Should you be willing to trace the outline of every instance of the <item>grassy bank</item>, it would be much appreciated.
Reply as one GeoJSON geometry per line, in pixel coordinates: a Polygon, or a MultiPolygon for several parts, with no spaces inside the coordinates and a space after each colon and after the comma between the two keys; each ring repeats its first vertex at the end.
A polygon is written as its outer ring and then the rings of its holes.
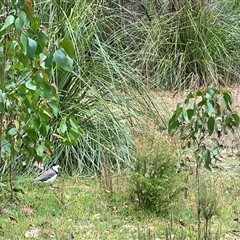
{"type": "MultiPolygon", "coordinates": [[[[113,193],[108,193],[105,191],[101,180],[97,177],[93,178],[69,177],[60,175],[54,185],[58,188],[51,189],[48,185],[42,184],[30,184],[31,178],[19,178],[24,193],[16,193],[17,200],[11,204],[1,199],[0,230],[0,239],[87,239],[196,239],[196,220],[195,216],[196,206],[194,180],[194,175],[189,175],[187,184],[188,192],[185,199],[183,192],[182,196],[165,217],[160,217],[153,213],[148,213],[140,209],[134,202],[129,200],[128,195],[128,179],[126,175],[118,176],[112,176],[113,186],[113,193]]],[[[238,234],[240,230],[239,215],[240,204],[239,199],[240,186],[238,180],[239,168],[238,161],[229,161],[219,169],[213,170],[213,174],[209,172],[204,173],[203,177],[214,182],[216,193],[219,196],[217,200],[219,208],[218,214],[213,217],[211,224],[211,239],[236,239],[234,234],[238,234]]]]}

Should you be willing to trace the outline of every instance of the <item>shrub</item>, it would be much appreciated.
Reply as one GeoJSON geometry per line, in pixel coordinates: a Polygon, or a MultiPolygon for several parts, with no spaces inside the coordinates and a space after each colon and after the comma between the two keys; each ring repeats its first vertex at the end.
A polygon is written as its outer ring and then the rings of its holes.
{"type": "Polygon", "coordinates": [[[136,152],[134,172],[131,178],[130,196],[132,200],[136,201],[141,208],[152,211],[158,214],[162,214],[167,213],[171,206],[177,199],[183,187],[183,176],[176,173],[176,164],[177,162],[175,153],[176,149],[173,144],[169,143],[165,140],[155,140],[149,141],[149,139],[145,139],[148,141],[143,141],[140,145],[136,152]]]}

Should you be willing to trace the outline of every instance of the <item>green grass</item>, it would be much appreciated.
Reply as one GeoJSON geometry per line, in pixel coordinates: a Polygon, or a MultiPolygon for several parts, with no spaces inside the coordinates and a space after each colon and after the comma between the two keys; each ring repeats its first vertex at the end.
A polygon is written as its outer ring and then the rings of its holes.
{"type": "MultiPolygon", "coordinates": [[[[132,206],[128,206],[121,198],[115,201],[109,200],[109,196],[103,193],[98,180],[89,178],[84,180],[74,177],[69,177],[65,180],[60,177],[55,184],[59,188],[51,189],[43,184],[32,184],[24,183],[24,188],[25,194],[18,194],[19,200],[14,204],[8,204],[2,209],[8,209],[9,212],[0,215],[1,229],[0,239],[24,239],[25,234],[32,229],[38,229],[40,239],[50,239],[50,234],[54,234],[56,239],[64,239],[72,233],[76,239],[107,239],[132,239],[138,230],[140,228],[147,231],[151,224],[142,212],[134,212],[132,206]],[[8,217],[11,216],[12,220],[8,217]]],[[[155,221],[160,222],[156,217],[155,221]]]]}
{"type": "MultiPolygon", "coordinates": [[[[163,217],[144,211],[128,200],[126,188],[128,181],[126,176],[113,176],[113,193],[106,193],[103,188],[101,179],[97,177],[88,178],[72,177],[61,175],[54,183],[58,188],[51,189],[48,185],[40,183],[38,184],[29,184],[32,178],[28,177],[20,182],[25,194],[16,193],[16,199],[14,203],[7,202],[7,195],[6,191],[2,192],[0,196],[1,202],[0,206],[1,210],[0,219],[0,239],[25,239],[25,235],[36,232],[37,236],[28,239],[71,239],[72,235],[76,239],[166,239],[165,236],[166,229],[178,239],[195,239],[197,230],[195,213],[196,205],[193,180],[193,175],[191,175],[188,183],[189,189],[187,200],[183,196],[171,212],[171,216],[163,217]],[[183,232],[184,237],[180,238],[181,232],[183,232]],[[184,227],[179,223],[184,221],[184,227]],[[2,193],[6,193],[4,197],[2,193]]],[[[206,171],[203,175],[204,179],[209,179],[213,178],[219,195],[219,202],[220,210],[218,215],[214,216],[211,228],[214,237],[221,226],[221,238],[213,238],[216,239],[234,239],[231,230],[240,230],[239,223],[233,222],[234,218],[239,217],[239,211],[240,207],[239,198],[239,184],[235,176],[223,171],[214,170],[212,174],[206,171]]]]}

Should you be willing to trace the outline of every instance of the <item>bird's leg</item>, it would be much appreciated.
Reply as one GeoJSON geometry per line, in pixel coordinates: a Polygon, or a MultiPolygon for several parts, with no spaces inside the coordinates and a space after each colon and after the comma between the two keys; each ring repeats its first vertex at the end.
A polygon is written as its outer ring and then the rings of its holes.
{"type": "Polygon", "coordinates": [[[53,183],[50,183],[50,186],[52,189],[57,188],[59,187],[54,186],[53,183]]]}

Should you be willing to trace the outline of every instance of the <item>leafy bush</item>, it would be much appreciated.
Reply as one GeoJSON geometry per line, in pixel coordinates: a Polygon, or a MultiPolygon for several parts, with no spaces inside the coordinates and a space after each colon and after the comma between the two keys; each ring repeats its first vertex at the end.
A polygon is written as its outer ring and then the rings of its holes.
{"type": "Polygon", "coordinates": [[[181,190],[183,186],[183,178],[181,174],[176,174],[176,158],[174,153],[175,149],[173,144],[169,143],[165,140],[156,140],[148,141],[148,138],[147,141],[141,145],[139,150],[137,150],[136,155],[134,174],[132,175],[131,180],[130,194],[131,198],[137,202],[139,206],[147,210],[153,211],[159,214],[163,214],[168,212],[169,208],[174,202],[178,197],[181,190]]]}
{"type": "Polygon", "coordinates": [[[232,112],[232,106],[233,100],[231,92],[225,91],[226,92],[221,92],[215,88],[209,88],[206,92],[198,90],[194,92],[190,92],[184,102],[184,104],[178,104],[177,108],[169,121],[168,130],[171,135],[179,134],[183,143],[183,149],[191,150],[194,146],[194,155],[196,159],[197,166],[199,166],[203,163],[207,169],[211,170],[212,159],[218,160],[220,155],[219,140],[222,134],[226,135],[232,132],[234,133],[239,126],[240,122],[240,119],[238,115],[232,112]],[[214,145],[210,145],[206,140],[212,140],[214,145]]]}
{"type": "MultiPolygon", "coordinates": [[[[54,119],[59,116],[59,99],[58,88],[52,78],[57,68],[59,72],[70,72],[73,61],[70,56],[74,46],[68,38],[61,39],[60,45],[56,47],[42,25],[40,19],[35,15],[34,6],[31,1],[21,1],[17,2],[1,3],[2,14],[0,22],[0,60],[1,64],[0,69],[0,156],[0,168],[1,174],[9,173],[9,180],[12,200],[13,192],[17,188],[13,186],[13,177],[15,170],[27,165],[34,158],[40,162],[45,160],[52,153],[51,143],[46,137],[55,135],[52,129],[54,119]]],[[[64,144],[73,145],[80,134],[79,129],[72,116],[68,130],[62,131],[62,126],[57,125],[57,129],[61,138],[59,142],[64,144]]]]}

